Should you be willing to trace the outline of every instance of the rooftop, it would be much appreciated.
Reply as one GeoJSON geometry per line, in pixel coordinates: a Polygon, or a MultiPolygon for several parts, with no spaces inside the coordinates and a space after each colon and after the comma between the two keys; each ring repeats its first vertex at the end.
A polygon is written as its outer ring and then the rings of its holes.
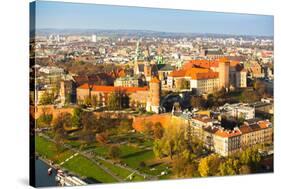
{"type": "Polygon", "coordinates": [[[90,85],[87,83],[84,84],[78,87],[78,89],[87,89],[92,88],[93,91],[104,92],[112,92],[117,91],[115,92],[119,91],[131,93],[139,91],[147,91],[148,89],[148,87],[125,87],[117,86],[119,87],[111,86],[104,86],[94,85],[90,85]]]}

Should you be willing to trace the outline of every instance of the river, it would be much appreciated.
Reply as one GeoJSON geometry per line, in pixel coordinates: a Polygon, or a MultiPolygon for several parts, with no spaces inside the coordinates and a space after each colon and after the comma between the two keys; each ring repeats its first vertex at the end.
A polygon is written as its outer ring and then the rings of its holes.
{"type": "Polygon", "coordinates": [[[37,159],[35,163],[35,174],[36,172],[35,179],[35,186],[38,187],[59,186],[58,185],[55,179],[56,173],[56,172],[53,168],[52,175],[49,176],[47,171],[50,166],[43,161],[39,159],[37,159]]]}

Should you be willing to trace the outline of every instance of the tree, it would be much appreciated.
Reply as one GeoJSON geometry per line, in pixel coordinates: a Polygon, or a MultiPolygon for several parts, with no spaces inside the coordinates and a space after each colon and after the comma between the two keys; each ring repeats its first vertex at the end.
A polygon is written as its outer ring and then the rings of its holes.
{"type": "Polygon", "coordinates": [[[96,95],[92,95],[91,104],[93,108],[96,108],[98,106],[98,102],[97,97],[96,95]]]}
{"type": "Polygon", "coordinates": [[[100,132],[99,125],[100,127],[100,125],[95,117],[92,112],[83,112],[81,118],[81,124],[83,127],[82,131],[80,133],[80,138],[85,141],[83,142],[89,143],[93,142],[94,138],[94,133],[99,132],[100,132]]]}
{"type": "Polygon", "coordinates": [[[89,97],[85,97],[84,100],[83,104],[86,106],[89,106],[87,107],[91,106],[91,98],[89,97]]]}
{"type": "Polygon", "coordinates": [[[203,97],[199,96],[192,96],[191,101],[192,102],[190,102],[192,107],[195,108],[201,108],[205,106],[205,99],[204,101],[203,97]]]}
{"type": "Polygon", "coordinates": [[[98,123],[97,119],[96,118],[93,114],[92,112],[83,112],[81,115],[81,125],[83,126],[83,130],[86,131],[90,131],[99,132],[98,128],[97,130],[99,124],[98,123]]]}
{"type": "Polygon", "coordinates": [[[155,140],[154,143],[153,147],[153,151],[155,156],[161,159],[163,156],[163,152],[162,154],[163,148],[162,150],[163,143],[162,145],[163,141],[161,140],[155,140]]]}
{"type": "Polygon", "coordinates": [[[43,113],[43,114],[39,116],[40,117],[36,119],[36,127],[46,127],[50,126],[51,122],[52,122],[53,116],[52,114],[48,114],[44,112],[43,113]]]}
{"type": "Polygon", "coordinates": [[[210,158],[206,157],[201,159],[200,160],[198,168],[199,174],[203,177],[210,176],[210,170],[209,163],[209,159],[210,158]]]}
{"type": "Polygon", "coordinates": [[[242,165],[240,169],[239,168],[239,173],[242,174],[250,174],[251,173],[251,169],[250,166],[246,165],[242,165]]]}
{"type": "Polygon", "coordinates": [[[266,87],[264,83],[260,80],[258,80],[258,79],[254,81],[253,87],[256,92],[261,96],[265,96],[266,91],[266,87]]]}
{"type": "Polygon", "coordinates": [[[117,110],[122,108],[122,93],[117,91],[112,93],[109,96],[108,103],[108,107],[112,110],[117,110]]]}
{"type": "Polygon", "coordinates": [[[106,144],[107,142],[107,134],[103,132],[104,133],[100,133],[96,134],[96,141],[100,143],[101,144],[106,144]]]}
{"type": "Polygon", "coordinates": [[[174,174],[178,177],[192,177],[196,175],[197,169],[196,171],[196,166],[194,162],[192,162],[192,155],[190,151],[186,150],[184,150],[181,154],[180,156],[176,157],[172,163],[173,170],[174,174]]]}
{"type": "Polygon", "coordinates": [[[209,156],[202,158],[199,163],[198,168],[199,174],[203,177],[209,176],[213,176],[217,174],[220,164],[221,160],[220,159],[217,155],[209,155],[209,156]]]}
{"type": "Polygon", "coordinates": [[[54,119],[53,130],[54,134],[54,138],[57,148],[57,150],[59,150],[61,145],[60,145],[63,141],[67,135],[65,128],[69,127],[69,126],[71,123],[71,114],[67,113],[61,113],[54,119]]]}
{"type": "Polygon", "coordinates": [[[187,145],[186,146],[187,143],[184,136],[184,129],[182,128],[175,129],[175,128],[170,126],[165,129],[163,137],[160,139],[155,140],[153,149],[156,157],[157,156],[158,157],[169,156],[172,160],[174,155],[178,156],[186,149],[187,145]]]}
{"type": "Polygon", "coordinates": [[[249,103],[254,102],[259,100],[259,98],[258,94],[254,91],[244,90],[241,95],[240,99],[242,102],[249,103]]]}
{"type": "Polygon", "coordinates": [[[258,150],[258,148],[257,146],[253,146],[255,147],[248,148],[244,150],[244,151],[240,153],[239,158],[239,160],[241,164],[250,166],[251,170],[255,170],[258,167],[261,160],[261,156],[258,150]]]}
{"type": "Polygon", "coordinates": [[[120,134],[124,133],[128,133],[132,128],[132,120],[126,119],[122,119],[120,122],[119,126],[118,127],[118,131],[120,134]]]}
{"type": "Polygon", "coordinates": [[[71,119],[73,129],[74,128],[78,128],[82,127],[81,121],[82,111],[80,108],[75,108],[73,112],[73,115],[71,119]]]}
{"type": "Polygon", "coordinates": [[[154,124],[152,123],[154,122],[148,121],[150,122],[145,122],[144,125],[144,133],[147,135],[151,135],[152,133],[152,128],[154,124]]]}
{"type": "Polygon", "coordinates": [[[54,119],[53,126],[54,124],[53,129],[56,133],[57,131],[59,132],[71,126],[71,114],[69,113],[61,113],[54,119]]]}
{"type": "Polygon", "coordinates": [[[237,159],[229,158],[225,161],[226,162],[221,163],[219,167],[219,175],[223,176],[230,175],[235,175],[239,173],[239,161],[237,159]]]}
{"type": "Polygon", "coordinates": [[[45,91],[42,95],[40,99],[39,103],[43,105],[53,104],[55,99],[54,94],[49,92],[45,91]]]}
{"type": "Polygon", "coordinates": [[[160,122],[156,122],[152,127],[153,133],[154,138],[157,139],[161,139],[163,137],[164,131],[162,124],[160,122]]]}
{"type": "Polygon", "coordinates": [[[207,98],[206,105],[207,108],[210,108],[214,106],[215,104],[216,106],[215,100],[216,102],[214,95],[213,94],[209,94],[207,98]]]}
{"type": "Polygon", "coordinates": [[[114,146],[111,146],[108,153],[109,157],[113,158],[111,159],[116,159],[120,157],[121,153],[121,152],[120,148],[116,145],[112,145],[114,146]]]}
{"type": "Polygon", "coordinates": [[[65,103],[68,104],[72,102],[72,97],[70,93],[66,95],[66,99],[65,103]]]}

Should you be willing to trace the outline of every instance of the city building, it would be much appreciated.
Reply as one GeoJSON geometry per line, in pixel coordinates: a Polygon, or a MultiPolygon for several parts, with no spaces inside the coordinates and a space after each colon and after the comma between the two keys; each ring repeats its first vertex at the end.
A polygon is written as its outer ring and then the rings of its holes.
{"type": "Polygon", "coordinates": [[[239,151],[241,146],[241,138],[242,132],[237,128],[235,128],[232,130],[219,129],[214,133],[213,138],[214,136],[214,151],[219,154],[223,156],[228,156],[234,153],[239,151]]]}
{"type": "Polygon", "coordinates": [[[243,148],[246,147],[250,147],[259,144],[267,144],[272,142],[273,136],[273,131],[272,124],[267,120],[263,120],[251,124],[251,123],[246,122],[238,129],[242,132],[241,139],[241,144],[243,148]]]}
{"type": "Polygon", "coordinates": [[[223,156],[228,156],[234,153],[238,152],[244,148],[253,146],[259,144],[271,144],[273,140],[273,131],[272,124],[267,120],[252,119],[244,122],[240,127],[236,126],[232,129],[227,129],[221,126],[221,122],[206,115],[194,114],[190,116],[183,114],[178,116],[182,121],[186,127],[186,134],[193,139],[201,141],[205,147],[214,152],[219,154],[223,156]]]}
{"type": "Polygon", "coordinates": [[[214,92],[218,90],[219,88],[219,73],[205,68],[197,68],[193,67],[189,69],[174,70],[176,71],[171,72],[169,76],[168,77],[167,83],[169,88],[179,90],[192,90],[197,94],[199,95],[204,94],[209,94],[214,92]],[[182,86],[183,81],[184,82],[188,82],[188,84],[182,86]],[[190,88],[185,88],[187,86],[190,88]]]}
{"type": "Polygon", "coordinates": [[[58,74],[56,75],[62,74],[64,73],[64,69],[58,67],[52,66],[45,66],[47,67],[42,67],[37,71],[47,74],[55,74],[53,75],[58,74]]]}
{"type": "Polygon", "coordinates": [[[219,107],[221,114],[222,115],[228,117],[236,118],[237,119],[241,118],[247,120],[255,118],[255,108],[252,107],[248,104],[241,103],[238,103],[234,104],[226,104],[223,106],[219,107]]]}
{"type": "Polygon", "coordinates": [[[121,77],[117,78],[114,82],[114,86],[117,87],[119,86],[124,87],[138,87],[139,85],[139,81],[138,77],[134,76],[133,77],[129,76],[124,76],[126,77],[121,77]]]}
{"type": "Polygon", "coordinates": [[[159,79],[155,77],[150,81],[149,87],[138,87],[112,86],[108,86],[90,85],[86,83],[80,86],[76,89],[77,97],[77,103],[82,104],[87,100],[96,97],[98,106],[107,106],[109,98],[112,93],[116,93],[117,95],[121,95],[122,108],[133,107],[142,107],[151,112],[160,113],[160,100],[161,88],[159,79]]]}
{"type": "Polygon", "coordinates": [[[97,42],[97,36],[93,34],[92,37],[91,41],[93,42],[97,42]]]}

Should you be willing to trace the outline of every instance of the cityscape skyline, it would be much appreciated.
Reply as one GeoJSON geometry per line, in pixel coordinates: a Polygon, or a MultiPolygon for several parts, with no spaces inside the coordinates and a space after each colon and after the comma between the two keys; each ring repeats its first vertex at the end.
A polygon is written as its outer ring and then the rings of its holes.
{"type": "Polygon", "coordinates": [[[200,33],[217,34],[240,35],[269,36],[273,36],[274,32],[273,22],[274,20],[273,16],[265,15],[259,15],[232,13],[227,13],[203,11],[168,9],[153,8],[133,7],[109,5],[74,3],[66,4],[62,2],[36,1],[36,29],[95,29],[112,30],[113,28],[116,30],[143,30],[159,32],[182,33],[200,33]],[[73,13],[75,9],[75,15],[73,13]]]}

